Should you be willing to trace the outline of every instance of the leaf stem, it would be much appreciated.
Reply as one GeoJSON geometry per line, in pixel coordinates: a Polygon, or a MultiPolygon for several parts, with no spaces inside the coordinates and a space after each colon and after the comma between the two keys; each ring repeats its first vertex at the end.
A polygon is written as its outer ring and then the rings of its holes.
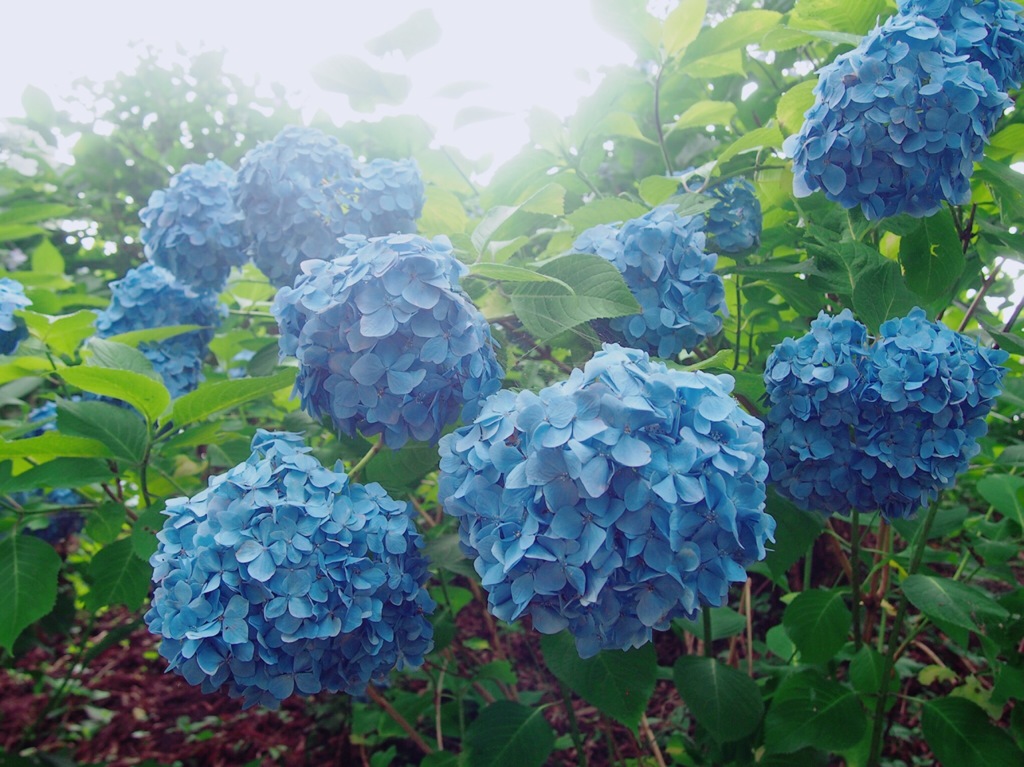
{"type": "Polygon", "coordinates": [[[366,453],[352,468],[349,473],[349,481],[354,482],[367,465],[372,459],[383,447],[383,441],[381,439],[374,443],[366,453]]]}
{"type": "Polygon", "coordinates": [[[853,600],[851,612],[855,651],[860,649],[862,641],[861,630],[861,615],[862,587],[860,575],[860,544],[861,530],[858,510],[854,508],[851,513],[851,552],[850,556],[851,572],[850,582],[853,600]]]}
{"type": "Polygon", "coordinates": [[[405,717],[401,715],[373,685],[367,685],[367,696],[378,705],[408,734],[410,738],[423,753],[427,755],[434,753],[434,748],[433,750],[422,737],[412,726],[405,717]]]}
{"type": "Polygon", "coordinates": [[[712,621],[710,607],[705,606],[702,611],[704,650],[704,655],[709,658],[713,657],[713,651],[712,646],[713,642],[712,621]]]}
{"type": "MultiPolygon", "coordinates": [[[[867,767],[879,767],[886,723],[885,711],[889,696],[890,676],[894,670],[897,653],[900,646],[899,639],[908,609],[908,601],[904,597],[900,602],[888,638],[888,650],[884,658],[881,681],[872,722],[871,740],[868,755],[867,767]]],[[[922,560],[930,529],[937,513],[938,504],[934,503],[929,506],[925,517],[912,545],[912,554],[907,572],[910,576],[915,573],[922,560]]]]}
{"type": "Polygon", "coordinates": [[[658,70],[654,85],[654,98],[653,105],[655,126],[659,145],[668,176],[672,176],[674,172],[674,169],[668,153],[660,115],[660,88],[662,76],[664,72],[663,64],[658,70]]]}
{"type": "Polygon", "coordinates": [[[572,701],[571,693],[565,683],[559,680],[559,685],[570,728],[570,735],[577,753],[577,764],[581,767],[587,767],[588,763],[583,741],[572,701]]]}

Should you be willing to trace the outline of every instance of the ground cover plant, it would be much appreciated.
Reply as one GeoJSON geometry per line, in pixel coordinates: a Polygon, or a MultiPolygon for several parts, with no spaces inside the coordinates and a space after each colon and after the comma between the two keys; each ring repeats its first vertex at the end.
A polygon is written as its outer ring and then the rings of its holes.
{"type": "MultiPolygon", "coordinates": [[[[306,126],[282,98],[256,94],[210,53],[175,63],[144,53],[135,73],[84,87],[101,131],[58,110],[34,88],[0,141],[0,765],[138,764],[601,765],[939,765],[959,767],[1024,764],[1024,399],[1021,270],[1024,260],[1024,119],[1014,106],[1024,74],[1024,15],[1007,0],[684,0],[654,9],[639,0],[594,0],[591,12],[635,51],[635,64],[611,69],[570,119],[532,110],[529,144],[482,183],[484,166],[437,142],[421,118],[374,113],[397,99],[331,59],[316,70],[319,84],[347,95],[371,119],[338,125],[323,114],[306,126]],[[54,160],[53,146],[80,131],[71,166],[54,160]]],[[[423,43],[401,26],[382,50],[423,43]]]]}

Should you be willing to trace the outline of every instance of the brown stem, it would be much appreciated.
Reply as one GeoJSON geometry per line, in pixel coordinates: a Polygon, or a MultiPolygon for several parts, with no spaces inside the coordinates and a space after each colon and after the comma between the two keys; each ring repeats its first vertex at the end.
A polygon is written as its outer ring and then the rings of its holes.
{"type": "MultiPolygon", "coordinates": [[[[852,580],[853,574],[851,564],[848,557],[842,548],[837,537],[831,535],[827,537],[834,554],[839,561],[845,575],[848,580],[852,580]]],[[[836,532],[830,520],[827,525],[834,534],[836,532]]]]}
{"type": "Polygon", "coordinates": [[[666,767],[666,762],[652,730],[648,719],[645,713],[641,715],[640,726],[651,748],[653,755],[658,767],[666,767]]]}
{"type": "Polygon", "coordinates": [[[963,332],[969,323],[981,301],[987,293],[994,283],[999,274],[1003,264],[1003,260],[1000,260],[992,269],[989,274],[980,287],[968,308],[958,328],[958,332],[963,332]]]}
{"type": "Polygon", "coordinates": [[[367,689],[367,696],[383,709],[407,734],[410,738],[424,754],[428,755],[434,753],[434,748],[433,750],[422,737],[412,726],[390,703],[374,686],[368,684],[367,689]]]}

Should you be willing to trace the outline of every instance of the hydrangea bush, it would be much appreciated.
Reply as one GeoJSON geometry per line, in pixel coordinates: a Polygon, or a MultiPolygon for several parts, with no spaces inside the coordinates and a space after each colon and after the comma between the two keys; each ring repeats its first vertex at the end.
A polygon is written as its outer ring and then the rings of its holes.
{"type": "Polygon", "coordinates": [[[764,375],[770,409],[765,443],[773,482],[800,507],[829,514],[880,509],[887,518],[906,518],[935,499],[939,491],[951,487],[979,450],[977,439],[986,433],[986,418],[1000,392],[1007,352],[982,348],[975,340],[926,319],[924,310],[916,308],[905,317],[884,322],[877,339],[871,344],[866,329],[846,310],[832,318],[823,313],[812,323],[811,332],[799,339],[786,339],[770,354],[764,375]]]}
{"type": "Polygon", "coordinates": [[[1004,88],[981,63],[962,54],[957,39],[944,31],[933,19],[923,15],[899,13],[868,34],[856,49],[841,55],[821,69],[813,106],[807,111],[801,131],[787,138],[783,148],[794,161],[794,194],[800,198],[822,189],[826,197],[849,209],[859,205],[868,220],[905,213],[918,217],[934,215],[944,201],[957,205],[970,199],[970,177],[1001,114],[1010,103],[1004,88]]]}
{"type": "Polygon", "coordinates": [[[337,238],[347,235],[379,236],[415,231],[415,222],[423,207],[423,187],[416,165],[410,160],[394,161],[379,159],[360,165],[349,148],[315,128],[285,127],[273,141],[262,143],[243,157],[239,171],[235,200],[245,217],[243,225],[253,260],[274,286],[290,286],[299,274],[302,261],[309,259],[329,259],[335,252],[337,238]]]}
{"type": "Polygon", "coordinates": [[[600,225],[584,231],[572,246],[576,252],[591,253],[605,258],[618,268],[643,310],[642,314],[611,318],[606,324],[612,335],[624,343],[660,357],[675,358],[681,351],[692,349],[721,330],[722,320],[718,313],[726,311],[723,280],[714,271],[718,255],[707,251],[704,220],[695,216],[677,216],[674,205],[662,205],[639,218],[627,221],[620,226],[600,225]]]}
{"type": "Polygon", "coordinates": [[[608,344],[580,370],[537,393],[502,391],[485,401],[475,421],[442,438],[439,497],[446,511],[460,520],[460,544],[473,558],[494,615],[509,622],[530,614],[535,630],[550,634],[569,628],[581,657],[591,657],[602,649],[640,647],[677,617],[694,618],[701,606],[723,605],[730,583],[746,580],[745,565],[765,557],[764,541],[772,539],[775,521],[764,512],[766,476],[761,422],[740,409],[730,395],[732,378],[672,370],[639,351],[608,344]]]}
{"type": "Polygon", "coordinates": [[[139,347],[174,397],[193,390],[203,378],[202,367],[215,328],[221,321],[221,311],[214,294],[207,292],[198,293],[176,280],[171,272],[154,264],[148,263],[128,271],[124,277],[111,283],[111,298],[109,306],[98,314],[95,325],[98,336],[103,338],[131,331],[179,325],[200,325],[201,329],[177,335],[161,341],[143,343],[139,347]]]}
{"type": "Polygon", "coordinates": [[[24,309],[31,305],[31,300],[25,296],[23,286],[15,280],[5,277],[0,279],[0,354],[12,354],[17,348],[20,342],[26,338],[28,334],[23,320],[15,317],[14,312],[19,309],[24,309]]]}
{"type": "Polygon", "coordinates": [[[428,574],[421,541],[405,503],[392,500],[378,484],[353,484],[338,464],[333,470],[323,467],[303,444],[299,434],[256,431],[249,460],[210,480],[209,487],[192,498],[169,499],[159,547],[151,560],[156,587],[146,621],[151,631],[162,637],[160,652],[169,662],[169,668],[206,692],[224,687],[232,697],[242,697],[245,707],[260,704],[273,707],[294,693],[309,695],[325,690],[361,695],[369,684],[382,684],[394,668],[417,668],[432,645],[433,629],[427,617],[435,607],[423,586],[428,574]]]}
{"type": "Polygon", "coordinates": [[[467,420],[475,418],[481,400],[498,389],[504,373],[497,362],[490,327],[459,285],[459,278],[467,269],[453,257],[451,245],[444,237],[430,241],[416,235],[395,235],[381,238],[345,237],[339,242],[334,260],[306,262],[294,288],[283,287],[274,299],[273,312],[279,323],[281,354],[298,357],[299,371],[295,386],[305,411],[316,418],[329,417],[338,431],[347,434],[380,435],[388,447],[399,448],[410,439],[436,443],[444,428],[462,417],[467,420]]]}
{"type": "Polygon", "coordinates": [[[146,206],[139,212],[143,227],[140,234],[148,259],[156,265],[166,268],[181,282],[198,291],[223,289],[232,266],[241,266],[247,259],[243,242],[242,225],[243,217],[233,201],[235,171],[219,160],[211,160],[202,165],[188,163],[171,180],[167,189],[154,191],[146,206]]]}

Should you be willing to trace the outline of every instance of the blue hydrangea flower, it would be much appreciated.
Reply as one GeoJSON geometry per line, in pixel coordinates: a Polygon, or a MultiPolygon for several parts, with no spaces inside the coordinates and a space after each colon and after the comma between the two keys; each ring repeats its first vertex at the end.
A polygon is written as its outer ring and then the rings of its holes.
{"type": "Polygon", "coordinates": [[[866,501],[860,480],[850,469],[856,450],[850,431],[859,425],[862,416],[859,400],[862,370],[867,353],[868,335],[865,327],[846,309],[834,318],[823,313],[812,323],[810,332],[799,339],[788,338],[777,345],[767,360],[764,376],[769,410],[765,435],[766,459],[771,470],[770,478],[780,492],[801,507],[829,514],[845,514],[866,501]]]}
{"type": "Polygon", "coordinates": [[[953,37],[945,34],[930,17],[898,14],[866,36],[860,45],[821,69],[813,106],[807,111],[802,129],[785,140],[784,151],[794,159],[794,193],[801,198],[822,189],[826,197],[849,209],[859,204],[868,220],[903,213],[927,217],[937,211],[943,200],[955,205],[968,201],[974,163],[981,158],[985,142],[1010,99],[990,73],[978,62],[961,54],[953,37]]]}
{"type": "Polygon", "coordinates": [[[173,274],[161,267],[148,263],[128,271],[123,278],[111,283],[111,303],[96,319],[97,334],[102,338],[130,331],[178,325],[201,325],[203,329],[171,337],[162,341],[142,343],[139,348],[152,363],[155,370],[161,377],[174,398],[194,389],[202,379],[202,362],[222,315],[214,294],[209,292],[198,293],[176,280],[173,274]]]}
{"type": "Polygon", "coordinates": [[[726,311],[724,284],[714,270],[718,255],[707,251],[703,218],[691,216],[679,217],[671,204],[657,207],[642,217],[625,222],[621,227],[600,225],[587,230],[578,237],[573,246],[574,251],[598,255],[613,263],[619,270],[642,308],[642,314],[607,319],[607,326],[621,341],[660,357],[675,358],[681,351],[693,349],[705,339],[721,331],[723,321],[716,313],[726,311]]]}
{"type": "Polygon", "coordinates": [[[392,668],[418,667],[432,646],[432,627],[427,618],[435,606],[423,586],[428,576],[421,540],[405,503],[392,500],[378,484],[352,484],[339,464],[332,470],[321,466],[296,434],[257,431],[252,443],[253,453],[246,462],[210,480],[209,487],[190,499],[169,500],[158,550],[151,559],[156,587],[145,619],[151,632],[163,638],[159,649],[171,669],[207,692],[223,687],[233,697],[242,697],[245,708],[257,704],[273,707],[294,693],[313,694],[325,691],[363,694],[368,684],[383,684],[392,668]]]}
{"type": "Polygon", "coordinates": [[[729,178],[713,186],[709,191],[711,196],[721,201],[707,213],[706,233],[713,241],[713,246],[721,253],[742,253],[759,247],[762,228],[762,210],[753,185],[745,178],[729,178]]]}
{"type": "Polygon", "coordinates": [[[178,280],[198,290],[222,290],[232,266],[241,266],[247,259],[243,243],[242,226],[243,217],[233,201],[232,188],[235,182],[235,172],[220,160],[212,160],[203,165],[187,164],[172,178],[167,189],[153,192],[140,214],[143,225],[140,236],[149,260],[173,273],[178,280]]]}
{"type": "Polygon", "coordinates": [[[603,650],[639,647],[676,617],[694,618],[701,606],[722,606],[730,583],[746,580],[745,565],[765,557],[764,541],[773,540],[774,520],[764,512],[766,467],[760,421],[741,410],[730,396],[733,378],[670,369],[638,350],[608,344],[580,370],[537,393],[502,391],[487,399],[473,422],[440,439],[439,499],[447,512],[459,519],[461,547],[474,559],[494,615],[509,622],[527,613],[542,634],[570,628],[582,658],[603,650]]]}
{"type": "Polygon", "coordinates": [[[803,508],[829,514],[880,509],[887,518],[910,517],[953,483],[979,449],[976,439],[987,431],[985,419],[1001,389],[1007,352],[980,348],[975,340],[926,319],[924,311],[916,307],[907,317],[883,322],[879,337],[871,344],[866,331],[846,310],[833,319],[823,313],[812,325],[811,333],[798,340],[786,339],[770,355],[764,376],[770,408],[765,445],[772,478],[781,492],[803,508]]]}
{"type": "Polygon", "coordinates": [[[300,272],[300,262],[309,259],[330,259],[338,237],[353,234],[368,236],[412,232],[423,205],[423,186],[413,161],[376,160],[364,166],[355,160],[350,149],[317,129],[294,127],[285,128],[273,141],[262,143],[243,157],[238,176],[236,203],[245,216],[244,228],[255,263],[275,286],[291,286],[300,272]]]}
{"type": "Polygon", "coordinates": [[[1000,90],[1006,91],[1019,87],[1024,76],[1024,19],[1020,14],[1022,8],[1020,4],[1006,0],[910,0],[896,0],[899,12],[905,15],[919,14],[936,22],[943,34],[954,39],[957,53],[979,62],[994,78],[1000,90]]]}
{"type": "Polygon", "coordinates": [[[15,316],[14,312],[19,309],[24,309],[31,305],[31,300],[25,296],[23,286],[18,282],[9,278],[0,278],[0,354],[13,354],[20,342],[28,336],[24,321],[15,316]]]}
{"type": "Polygon", "coordinates": [[[459,286],[459,276],[467,270],[453,257],[450,243],[443,237],[430,241],[413,234],[368,239],[353,235],[339,241],[334,261],[309,261],[293,287],[279,290],[272,309],[279,323],[281,354],[297,356],[300,366],[295,388],[307,413],[317,418],[329,416],[338,430],[352,436],[358,429],[365,435],[381,434],[388,447],[397,448],[410,439],[436,443],[446,425],[476,416],[479,401],[499,389],[503,372],[495,359],[493,339],[487,322],[459,286]]]}

